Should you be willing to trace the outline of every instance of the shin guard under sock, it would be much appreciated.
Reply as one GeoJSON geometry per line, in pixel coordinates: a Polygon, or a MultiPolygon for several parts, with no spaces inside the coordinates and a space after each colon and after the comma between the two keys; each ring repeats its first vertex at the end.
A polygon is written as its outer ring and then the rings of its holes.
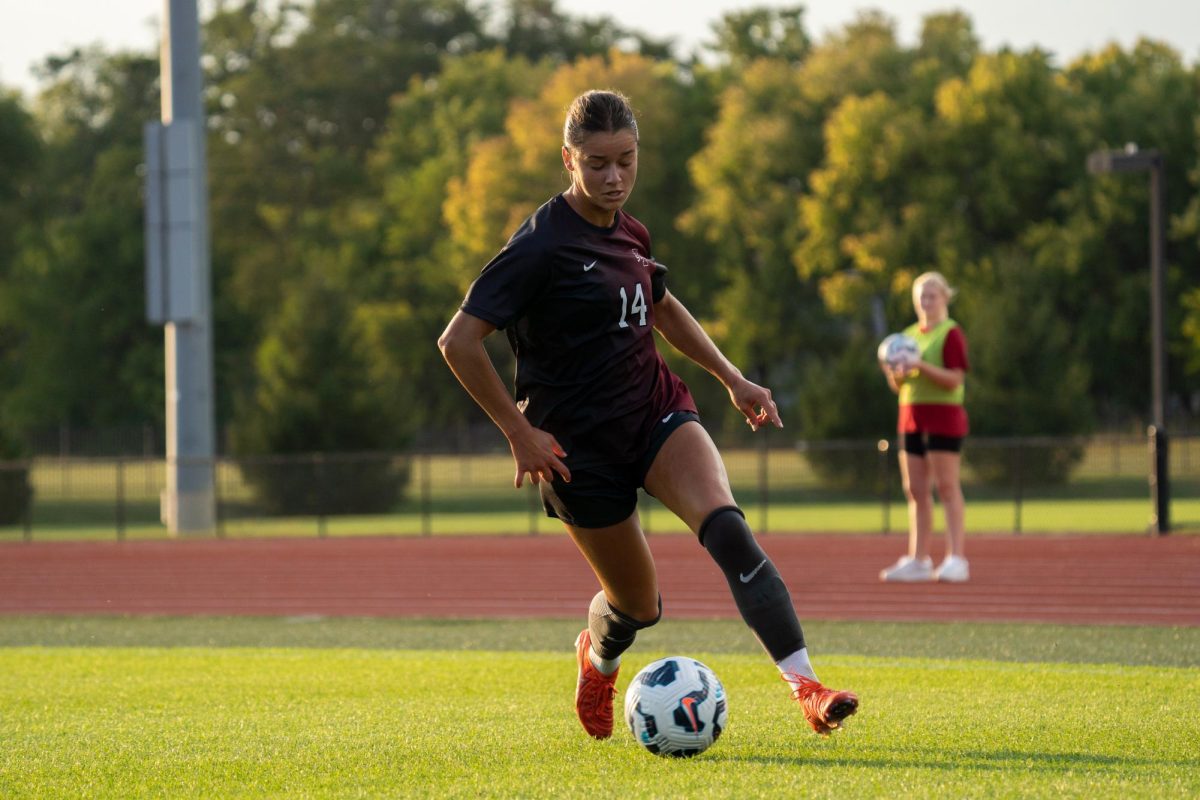
{"type": "Polygon", "coordinates": [[[609,604],[603,591],[599,591],[594,597],[589,608],[588,621],[592,649],[602,659],[609,660],[617,658],[632,645],[638,631],[655,625],[661,617],[662,602],[659,597],[658,616],[653,620],[646,622],[635,620],[609,604]]]}
{"type": "Polygon", "coordinates": [[[787,588],[772,562],[756,541],[740,509],[733,505],[715,509],[703,522],[698,532],[699,539],[724,574],[741,615],[773,660],[778,661],[805,647],[804,637],[787,588]]]}

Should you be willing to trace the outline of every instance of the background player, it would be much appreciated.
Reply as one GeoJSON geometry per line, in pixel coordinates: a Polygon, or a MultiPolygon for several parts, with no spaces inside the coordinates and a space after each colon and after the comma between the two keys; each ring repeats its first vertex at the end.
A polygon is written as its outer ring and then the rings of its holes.
{"type": "Polygon", "coordinates": [[[881,580],[908,582],[934,580],[963,583],[969,579],[969,565],[965,555],[965,507],[960,478],[961,447],[968,430],[968,417],[963,403],[965,374],[969,368],[966,339],[959,325],[948,316],[948,306],[955,293],[941,273],[927,272],[914,279],[912,294],[918,322],[903,331],[917,341],[922,357],[914,363],[895,369],[879,362],[891,389],[899,395],[898,430],[900,441],[898,456],[908,506],[909,528],[909,552],[880,573],[881,580]],[[945,514],[947,549],[944,559],[935,570],[930,555],[933,510],[932,489],[935,485],[945,514]]]}
{"type": "Polygon", "coordinates": [[[598,578],[600,589],[590,604],[587,626],[575,641],[579,668],[575,707],[586,732],[601,739],[612,734],[614,688],[621,656],[639,631],[656,623],[662,612],[655,565],[636,512],[637,489],[642,486],[689,526],[723,571],[742,616],[778,666],[814,730],[827,733],[858,708],[855,694],[824,688],[814,673],[788,590],[734,502],[721,456],[700,422],[691,393],[657,353],[653,331],[720,380],[752,429],[782,424],[769,390],[746,379],[723,355],[683,305],[666,288],[666,267],[653,260],[649,232],[623,209],[637,178],[639,133],[633,111],[620,93],[592,91],[575,98],[567,113],[561,157],[572,184],[529,217],[472,284],[461,307],[439,339],[439,347],[457,378],[507,437],[514,459],[518,489],[527,475],[538,487],[548,516],[559,518],[598,578]],[[507,392],[483,346],[485,336],[504,328],[516,357],[516,402],[507,392]]]}

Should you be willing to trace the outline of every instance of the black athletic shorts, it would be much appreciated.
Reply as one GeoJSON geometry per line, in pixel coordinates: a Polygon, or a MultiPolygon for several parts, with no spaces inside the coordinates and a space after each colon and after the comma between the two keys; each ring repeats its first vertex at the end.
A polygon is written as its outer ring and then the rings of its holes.
{"type": "Polygon", "coordinates": [[[571,483],[566,483],[556,472],[552,481],[538,483],[545,514],[573,526],[587,528],[602,528],[622,522],[632,514],[637,505],[637,490],[642,487],[646,476],[661,448],[672,432],[689,421],[699,422],[699,415],[685,410],[668,413],[652,430],[648,444],[638,461],[631,463],[601,465],[571,470],[571,483]]]}
{"type": "Polygon", "coordinates": [[[963,441],[963,437],[946,436],[921,433],[899,433],[900,447],[904,452],[917,456],[924,456],[927,451],[961,452],[963,441]]]}

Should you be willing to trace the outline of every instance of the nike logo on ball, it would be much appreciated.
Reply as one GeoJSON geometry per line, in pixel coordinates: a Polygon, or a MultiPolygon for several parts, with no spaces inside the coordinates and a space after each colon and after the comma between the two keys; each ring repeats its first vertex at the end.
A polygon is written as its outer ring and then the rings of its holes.
{"type": "Polygon", "coordinates": [[[767,563],[767,559],[763,559],[748,575],[739,573],[739,577],[742,583],[749,583],[762,568],[767,563]]]}
{"type": "Polygon", "coordinates": [[[597,261],[595,260],[589,264],[584,265],[582,269],[586,272],[589,271],[597,265],[597,261]]]}

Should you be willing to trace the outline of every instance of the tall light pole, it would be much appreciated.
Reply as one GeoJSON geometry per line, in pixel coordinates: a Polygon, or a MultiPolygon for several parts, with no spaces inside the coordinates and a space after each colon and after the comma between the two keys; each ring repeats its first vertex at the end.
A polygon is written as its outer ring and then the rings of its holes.
{"type": "Polygon", "coordinates": [[[1163,261],[1165,189],[1164,156],[1157,150],[1140,150],[1131,143],[1122,150],[1102,150],[1091,153],[1086,161],[1089,172],[1096,174],[1149,171],[1150,178],[1151,325],[1152,331],[1152,424],[1149,429],[1152,457],[1151,490],[1154,508],[1151,524],[1160,536],[1170,530],[1168,441],[1166,427],[1165,302],[1165,282],[1163,261]]]}
{"type": "Polygon", "coordinates": [[[148,320],[165,326],[167,484],[161,500],[161,516],[171,533],[204,533],[215,528],[215,440],[207,174],[197,0],[163,0],[164,21],[161,54],[161,122],[145,125],[146,163],[146,303],[148,320]]]}

